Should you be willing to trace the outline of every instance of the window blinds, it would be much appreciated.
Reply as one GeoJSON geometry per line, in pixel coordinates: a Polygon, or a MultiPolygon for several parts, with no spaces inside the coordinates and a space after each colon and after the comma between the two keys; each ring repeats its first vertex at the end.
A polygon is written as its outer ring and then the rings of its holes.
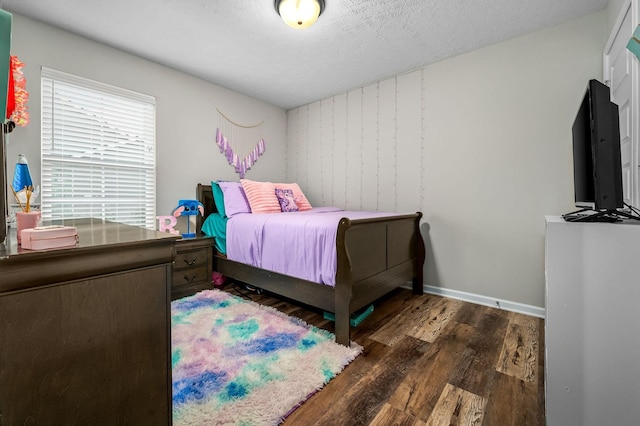
{"type": "Polygon", "coordinates": [[[155,147],[155,98],[47,68],[42,68],[41,80],[42,88],[42,172],[42,198],[41,207],[43,220],[91,217],[155,229],[156,172],[155,147]]]}

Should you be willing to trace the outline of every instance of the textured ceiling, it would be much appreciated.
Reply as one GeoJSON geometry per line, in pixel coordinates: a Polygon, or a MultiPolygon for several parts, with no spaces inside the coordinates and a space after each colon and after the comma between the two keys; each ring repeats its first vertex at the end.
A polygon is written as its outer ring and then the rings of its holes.
{"type": "Polygon", "coordinates": [[[416,69],[433,62],[570,20],[605,8],[609,0],[326,0],[326,9],[314,26],[303,30],[296,30],[284,25],[270,0],[0,0],[3,9],[35,19],[182,71],[245,94],[288,109],[302,105],[416,69]]]}

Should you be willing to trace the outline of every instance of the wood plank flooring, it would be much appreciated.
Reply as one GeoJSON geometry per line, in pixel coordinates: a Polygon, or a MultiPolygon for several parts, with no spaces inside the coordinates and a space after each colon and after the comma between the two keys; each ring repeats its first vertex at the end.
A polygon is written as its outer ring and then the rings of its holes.
{"type": "MultiPolygon", "coordinates": [[[[404,425],[453,425],[520,426],[545,424],[544,399],[544,320],[537,318],[433,295],[413,295],[409,290],[398,289],[375,303],[373,313],[352,331],[352,339],[364,347],[364,352],[341,373],[288,417],[283,425],[404,425]]],[[[333,322],[324,319],[321,311],[267,294],[255,294],[230,283],[223,290],[273,307],[316,326],[333,332],[333,322]]]]}

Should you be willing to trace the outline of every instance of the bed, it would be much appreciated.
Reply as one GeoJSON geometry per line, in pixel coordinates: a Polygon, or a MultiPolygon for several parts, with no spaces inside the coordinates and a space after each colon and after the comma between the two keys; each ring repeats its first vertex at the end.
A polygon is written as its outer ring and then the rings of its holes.
{"type": "MultiPolygon", "coordinates": [[[[213,270],[233,279],[334,314],[336,343],[349,346],[351,333],[350,316],[396,288],[411,282],[414,295],[423,293],[423,265],[425,256],[424,243],[419,230],[422,212],[411,214],[353,220],[341,217],[338,224],[335,243],[337,257],[335,285],[331,286],[275,272],[232,260],[218,252],[213,255],[213,270]]],[[[196,217],[196,232],[201,233],[203,223],[209,215],[217,212],[211,185],[197,184],[196,197],[204,206],[204,215],[196,217]]]]}

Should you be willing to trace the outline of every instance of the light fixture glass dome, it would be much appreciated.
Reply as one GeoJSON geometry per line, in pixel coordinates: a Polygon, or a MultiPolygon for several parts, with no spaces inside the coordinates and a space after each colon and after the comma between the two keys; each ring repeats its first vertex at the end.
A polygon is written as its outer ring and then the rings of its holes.
{"type": "Polygon", "coordinates": [[[324,8],[324,0],[275,0],[275,6],[277,11],[285,23],[293,28],[300,29],[308,27],[315,23],[324,8]]]}

